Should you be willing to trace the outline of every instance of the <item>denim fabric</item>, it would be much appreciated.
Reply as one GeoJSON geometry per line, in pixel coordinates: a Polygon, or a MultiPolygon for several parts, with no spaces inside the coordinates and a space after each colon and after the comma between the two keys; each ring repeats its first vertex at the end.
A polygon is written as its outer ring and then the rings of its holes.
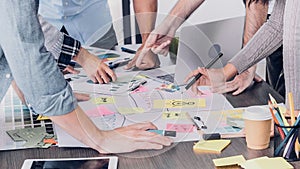
{"type": "Polygon", "coordinates": [[[88,46],[94,43],[104,35],[107,33],[112,24],[112,18],[110,14],[110,10],[108,5],[107,0],[40,0],[39,12],[46,20],[59,29],[61,29],[63,25],[68,32],[70,36],[80,41],[84,45],[88,46]]]}
{"type": "Polygon", "coordinates": [[[0,45],[3,52],[0,52],[0,72],[1,80],[0,78],[1,93],[0,98],[2,98],[11,79],[13,77],[19,87],[23,92],[27,101],[33,108],[36,113],[51,116],[61,115],[73,111],[77,105],[76,99],[74,97],[71,88],[66,81],[58,68],[53,56],[48,52],[44,46],[44,37],[37,16],[38,0],[28,0],[24,1],[16,0],[2,0],[0,3],[0,45]],[[2,78],[3,77],[7,77],[11,69],[12,77],[2,78]],[[4,86],[5,90],[1,87],[4,86]]]}

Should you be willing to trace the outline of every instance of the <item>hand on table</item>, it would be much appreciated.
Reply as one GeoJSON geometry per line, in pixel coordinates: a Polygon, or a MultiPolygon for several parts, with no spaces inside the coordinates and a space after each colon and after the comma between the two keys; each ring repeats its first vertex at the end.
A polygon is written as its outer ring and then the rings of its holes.
{"type": "Polygon", "coordinates": [[[145,63],[144,59],[151,50],[154,54],[160,54],[165,56],[168,54],[169,50],[169,46],[175,34],[175,30],[170,27],[166,26],[163,24],[161,25],[151,32],[146,41],[141,51],[136,60],[136,66],[138,67],[144,64],[146,64],[145,63]]]}
{"type": "Polygon", "coordinates": [[[136,150],[145,149],[143,150],[149,149],[147,150],[154,149],[161,149],[165,146],[170,146],[172,142],[173,141],[169,138],[164,136],[162,136],[156,133],[146,131],[146,130],[151,129],[158,129],[153,124],[149,122],[150,123],[139,123],[123,127],[118,128],[111,131],[103,131],[103,137],[104,137],[103,141],[100,146],[103,149],[99,151],[102,153],[120,153],[131,152],[136,150]]]}
{"type": "Polygon", "coordinates": [[[133,59],[126,65],[124,69],[128,70],[134,67],[136,67],[140,69],[146,69],[155,68],[159,67],[160,63],[159,59],[157,54],[155,54],[150,50],[146,53],[144,54],[143,59],[140,65],[137,65],[136,62],[141,53],[142,50],[144,46],[142,45],[137,51],[137,52],[133,59]]]}
{"type": "Polygon", "coordinates": [[[88,52],[86,49],[82,48],[81,48],[79,53],[78,56],[74,57],[74,58],[83,68],[86,72],[90,79],[95,83],[108,83],[112,80],[113,81],[115,81],[117,78],[114,72],[103,62],[96,56],[88,52]]]}
{"type": "Polygon", "coordinates": [[[249,69],[238,75],[236,75],[234,79],[225,83],[226,87],[224,91],[221,92],[224,93],[235,91],[231,94],[233,95],[237,95],[241,93],[248,87],[249,87],[253,80],[257,82],[261,82],[262,80],[262,78],[255,74],[256,68],[256,66],[253,66],[249,68],[249,69]]]}

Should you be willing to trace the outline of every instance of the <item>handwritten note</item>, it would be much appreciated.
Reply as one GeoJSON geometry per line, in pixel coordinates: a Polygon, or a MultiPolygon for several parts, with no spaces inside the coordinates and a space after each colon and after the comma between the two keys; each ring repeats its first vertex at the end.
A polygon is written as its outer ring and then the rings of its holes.
{"type": "Polygon", "coordinates": [[[114,102],[114,101],[113,97],[96,97],[98,98],[93,98],[91,101],[95,104],[99,105],[100,104],[113,104],[114,102]]]}
{"type": "Polygon", "coordinates": [[[192,124],[172,124],[168,123],[166,127],[167,130],[175,131],[181,133],[190,133],[194,131],[195,126],[192,124]]]}
{"type": "Polygon", "coordinates": [[[206,100],[202,98],[199,98],[195,99],[179,99],[161,100],[154,100],[153,108],[192,108],[202,107],[206,107],[206,100]]]}
{"type": "Polygon", "coordinates": [[[162,117],[162,119],[168,120],[172,120],[187,119],[188,117],[186,112],[185,112],[169,111],[167,112],[163,112],[162,117]]]}
{"type": "Polygon", "coordinates": [[[115,112],[113,112],[104,106],[99,106],[94,109],[89,110],[85,112],[89,117],[96,117],[110,115],[115,114],[115,112]]]}

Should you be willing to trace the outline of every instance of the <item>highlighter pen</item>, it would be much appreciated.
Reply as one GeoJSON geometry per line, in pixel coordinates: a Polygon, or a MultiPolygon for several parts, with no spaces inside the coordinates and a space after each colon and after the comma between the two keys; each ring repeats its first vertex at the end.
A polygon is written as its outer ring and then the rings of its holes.
{"type": "Polygon", "coordinates": [[[136,54],[136,50],[135,52],[134,50],[123,47],[121,47],[121,49],[124,53],[125,52],[132,54],[136,54]]]}
{"type": "MultiPolygon", "coordinates": [[[[185,88],[187,90],[199,79],[202,75],[203,74],[199,73],[193,78],[195,79],[193,79],[189,82],[185,88]]],[[[216,57],[212,60],[211,61],[208,65],[205,66],[206,69],[210,68],[217,60],[223,56],[223,53],[220,52],[216,57]]]]}

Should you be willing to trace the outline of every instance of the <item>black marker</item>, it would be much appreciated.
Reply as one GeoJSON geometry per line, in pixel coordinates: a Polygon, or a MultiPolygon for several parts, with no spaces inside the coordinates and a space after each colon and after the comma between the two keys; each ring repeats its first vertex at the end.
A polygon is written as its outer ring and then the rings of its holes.
{"type": "MultiPolygon", "coordinates": [[[[187,90],[199,79],[202,75],[203,74],[199,73],[193,78],[195,79],[191,79],[193,80],[189,82],[185,88],[187,90]]],[[[220,52],[207,66],[205,66],[206,69],[210,68],[217,60],[223,56],[223,53],[220,52]]]]}
{"type": "Polygon", "coordinates": [[[121,47],[121,49],[124,53],[125,52],[132,54],[136,54],[136,50],[135,52],[134,50],[123,47],[121,47]]]}

